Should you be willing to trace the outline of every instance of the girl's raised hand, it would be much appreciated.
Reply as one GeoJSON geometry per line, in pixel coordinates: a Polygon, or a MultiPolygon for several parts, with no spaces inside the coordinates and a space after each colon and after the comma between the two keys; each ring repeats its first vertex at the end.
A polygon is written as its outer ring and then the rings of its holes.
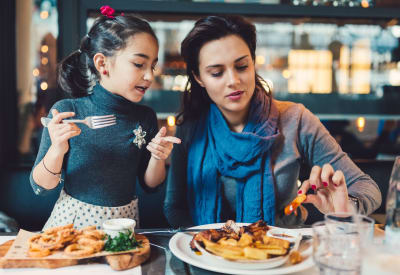
{"type": "Polygon", "coordinates": [[[345,178],[343,172],[339,170],[335,171],[330,164],[325,164],[322,168],[318,166],[314,166],[311,171],[309,179],[304,181],[297,194],[306,194],[310,188],[314,190],[314,194],[307,194],[307,198],[303,203],[312,203],[321,213],[325,214],[331,212],[348,212],[352,211],[351,207],[348,200],[348,193],[345,178]]]}
{"type": "Polygon", "coordinates": [[[171,152],[173,148],[173,144],[180,144],[181,142],[180,138],[169,136],[165,136],[167,132],[166,128],[162,127],[154,138],[148,144],[146,148],[151,152],[152,156],[153,157],[158,160],[163,160],[167,159],[171,152]]]}
{"type": "Polygon", "coordinates": [[[47,126],[52,144],[50,145],[56,153],[64,155],[69,149],[69,145],[68,140],[73,137],[79,135],[81,132],[80,128],[76,124],[72,123],[62,123],[62,120],[66,118],[72,117],[76,114],[73,112],[64,112],[60,113],[55,109],[51,110],[53,117],[47,126]]]}

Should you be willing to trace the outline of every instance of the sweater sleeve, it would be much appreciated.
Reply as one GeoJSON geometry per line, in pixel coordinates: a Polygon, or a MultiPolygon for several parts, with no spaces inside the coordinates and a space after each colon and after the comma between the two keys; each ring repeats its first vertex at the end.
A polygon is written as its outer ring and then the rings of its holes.
{"type": "Polygon", "coordinates": [[[341,148],[334,138],[332,137],[316,116],[303,106],[301,105],[299,132],[298,132],[300,144],[299,149],[303,156],[311,167],[315,165],[322,166],[327,163],[331,164],[334,170],[341,170],[344,174],[349,194],[356,197],[360,200],[359,211],[363,214],[370,214],[380,206],[382,200],[379,188],[372,178],[361,171],[341,148]]]}
{"type": "MultiPolygon", "coordinates": [[[[33,190],[36,195],[40,195],[44,196],[49,194],[58,187],[51,189],[46,189],[40,186],[34,181],[33,176],[33,170],[42,160],[46,154],[48,150],[51,145],[51,141],[47,127],[45,127],[42,132],[42,135],[40,145],[36,159],[34,165],[30,174],[30,183],[33,190]]],[[[51,109],[55,109],[59,112],[75,111],[72,103],[68,100],[62,100],[55,103],[51,109]]],[[[64,170],[65,160],[68,153],[64,156],[63,166],[61,172],[61,179],[65,178],[64,177],[64,170]]],[[[47,118],[53,118],[50,111],[47,118]]]]}
{"type": "Polygon", "coordinates": [[[176,136],[182,140],[182,144],[176,144],[173,149],[171,157],[171,162],[167,180],[166,193],[164,204],[164,213],[170,225],[174,227],[185,226],[189,226],[193,225],[192,219],[189,212],[187,198],[187,146],[187,142],[190,140],[188,135],[184,129],[185,126],[178,126],[177,129],[176,136]]]}

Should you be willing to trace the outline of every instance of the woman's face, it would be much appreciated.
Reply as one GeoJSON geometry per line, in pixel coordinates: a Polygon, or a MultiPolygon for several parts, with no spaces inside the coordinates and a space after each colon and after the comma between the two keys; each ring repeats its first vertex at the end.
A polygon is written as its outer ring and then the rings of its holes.
{"type": "Polygon", "coordinates": [[[249,48],[242,38],[236,35],[230,35],[220,39],[211,41],[207,43],[200,49],[199,56],[199,75],[195,77],[198,83],[205,88],[210,98],[218,107],[224,115],[247,112],[250,101],[255,89],[255,72],[254,63],[249,48]]]}
{"type": "Polygon", "coordinates": [[[117,52],[111,59],[107,67],[108,73],[107,77],[102,76],[103,86],[111,92],[119,95],[133,102],[139,102],[152,83],[154,76],[154,67],[156,66],[158,59],[158,45],[154,37],[146,33],[138,33],[128,39],[125,48],[117,52]]]}

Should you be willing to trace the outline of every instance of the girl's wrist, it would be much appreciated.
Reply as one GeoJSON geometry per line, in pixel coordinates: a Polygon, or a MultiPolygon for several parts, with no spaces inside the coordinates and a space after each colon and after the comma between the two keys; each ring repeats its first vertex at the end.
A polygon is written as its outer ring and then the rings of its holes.
{"type": "Polygon", "coordinates": [[[155,161],[160,162],[162,161],[162,162],[166,161],[153,154],[151,154],[151,158],[155,161]]]}
{"type": "Polygon", "coordinates": [[[49,158],[52,158],[50,159],[54,160],[58,158],[63,158],[65,154],[61,150],[57,149],[54,145],[51,145],[49,149],[47,154],[49,158]]]}

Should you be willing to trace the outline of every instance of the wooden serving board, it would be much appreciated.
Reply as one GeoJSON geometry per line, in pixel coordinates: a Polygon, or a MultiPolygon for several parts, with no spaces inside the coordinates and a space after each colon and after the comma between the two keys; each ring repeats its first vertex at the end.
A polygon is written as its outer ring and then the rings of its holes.
{"type": "Polygon", "coordinates": [[[137,266],[146,261],[150,255],[150,244],[148,239],[143,235],[136,234],[136,239],[142,242],[142,247],[138,251],[120,254],[109,255],[89,258],[81,259],[48,259],[44,258],[24,259],[5,259],[4,257],[12,245],[13,244],[13,240],[8,241],[0,245],[0,268],[56,268],[93,262],[104,261],[108,263],[113,270],[126,270],[137,266]]]}

